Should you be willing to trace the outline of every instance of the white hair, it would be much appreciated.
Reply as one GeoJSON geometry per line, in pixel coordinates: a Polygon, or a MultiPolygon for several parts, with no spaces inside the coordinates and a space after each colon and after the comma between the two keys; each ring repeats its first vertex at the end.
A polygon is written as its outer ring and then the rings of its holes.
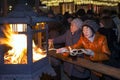
{"type": "Polygon", "coordinates": [[[82,29],[82,27],[83,21],[81,19],[77,18],[73,19],[71,22],[71,24],[75,24],[76,26],[77,27],[81,29],[82,29]]]}

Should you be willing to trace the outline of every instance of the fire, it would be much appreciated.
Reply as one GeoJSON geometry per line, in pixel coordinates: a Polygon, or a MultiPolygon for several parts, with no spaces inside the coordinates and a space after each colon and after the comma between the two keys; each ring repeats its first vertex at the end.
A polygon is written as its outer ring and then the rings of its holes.
{"type": "MultiPolygon", "coordinates": [[[[7,38],[2,38],[0,42],[0,44],[6,44],[10,46],[12,48],[10,49],[5,53],[4,58],[4,63],[7,64],[27,64],[27,36],[24,34],[18,34],[11,31],[11,27],[7,27],[3,29],[3,32],[6,37],[7,38]]],[[[33,46],[32,52],[33,50],[33,62],[37,61],[47,56],[46,55],[42,50],[43,49],[41,49],[35,45],[34,41],[32,41],[32,46],[33,44],[32,48],[33,46]]]]}
{"type": "MultiPolygon", "coordinates": [[[[27,48],[26,40],[26,36],[22,34],[18,35],[19,34],[14,34],[11,36],[11,40],[9,44],[11,45],[12,49],[8,51],[8,55],[12,55],[11,58],[11,63],[12,63],[16,64],[21,63],[21,59],[22,59],[26,52],[26,46],[27,48]]],[[[6,57],[5,59],[7,59],[6,57]]]]}

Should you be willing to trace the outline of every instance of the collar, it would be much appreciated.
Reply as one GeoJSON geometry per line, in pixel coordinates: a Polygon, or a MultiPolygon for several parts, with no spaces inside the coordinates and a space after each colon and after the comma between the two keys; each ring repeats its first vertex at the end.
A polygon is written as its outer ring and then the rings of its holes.
{"type": "Polygon", "coordinates": [[[94,41],[95,35],[95,34],[91,37],[87,39],[90,40],[92,43],[94,41]]]}

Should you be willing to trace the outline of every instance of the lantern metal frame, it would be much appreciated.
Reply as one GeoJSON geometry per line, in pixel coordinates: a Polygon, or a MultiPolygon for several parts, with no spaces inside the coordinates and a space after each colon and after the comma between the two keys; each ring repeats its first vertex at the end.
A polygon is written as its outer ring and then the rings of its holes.
{"type": "MultiPolygon", "coordinates": [[[[13,80],[15,79],[22,80],[34,80],[36,77],[37,75],[37,79],[36,80],[38,79],[43,72],[49,72],[47,73],[51,72],[49,71],[50,67],[48,60],[48,57],[46,57],[42,59],[35,62],[33,62],[32,57],[33,56],[32,53],[32,35],[35,33],[41,32],[45,32],[46,34],[46,42],[47,44],[48,36],[48,26],[46,25],[44,29],[34,30],[31,29],[30,24],[27,24],[27,32],[21,32],[18,34],[26,34],[27,36],[27,57],[28,55],[27,59],[28,63],[26,64],[4,64],[4,58],[3,60],[4,56],[3,58],[4,55],[2,55],[2,60],[0,60],[0,79],[3,80],[1,79],[7,80],[8,76],[13,80]],[[46,70],[48,69],[48,71],[46,70]],[[48,68],[49,67],[49,70],[48,68]]],[[[48,44],[46,50],[47,50],[46,54],[48,51],[48,44]]]]}

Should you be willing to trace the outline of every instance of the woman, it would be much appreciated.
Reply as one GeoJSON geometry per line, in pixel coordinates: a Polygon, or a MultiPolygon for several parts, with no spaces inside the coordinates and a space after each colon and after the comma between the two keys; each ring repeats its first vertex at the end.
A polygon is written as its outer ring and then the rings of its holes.
{"type": "MultiPolygon", "coordinates": [[[[73,19],[71,22],[70,29],[66,31],[67,32],[63,35],[53,39],[49,39],[49,43],[53,42],[53,44],[64,43],[65,43],[65,46],[70,46],[76,43],[79,39],[82,32],[81,29],[82,29],[81,25],[82,26],[83,21],[77,18],[73,19]]],[[[84,69],[85,68],[79,67],[78,66],[65,62],[64,61],[64,65],[63,68],[64,66],[64,71],[69,77],[73,78],[73,76],[75,80],[87,80],[88,79],[90,74],[89,71],[84,69]],[[75,75],[73,75],[73,72],[75,72],[75,75]]],[[[51,58],[51,62],[52,64],[57,63],[54,61],[57,61],[53,58],[51,58]]],[[[59,48],[58,51],[59,53],[59,48]]],[[[71,80],[73,80],[72,78],[71,80]]]]}
{"type": "MultiPolygon", "coordinates": [[[[82,34],[78,42],[75,44],[71,46],[66,47],[69,49],[77,49],[81,48],[81,49],[85,54],[84,56],[85,58],[90,60],[94,62],[98,62],[102,63],[100,62],[105,61],[109,59],[109,55],[111,54],[109,49],[108,47],[107,40],[105,36],[98,33],[97,31],[99,28],[99,27],[96,22],[95,22],[92,20],[87,20],[83,23],[82,28],[82,34]]],[[[98,73],[94,72],[92,73],[94,73],[98,76],[101,77],[102,75],[98,73]]]]}
{"type": "Polygon", "coordinates": [[[64,43],[66,47],[67,46],[68,46],[72,45],[78,41],[80,37],[81,31],[81,26],[83,22],[83,21],[77,18],[73,19],[71,22],[70,29],[68,30],[62,35],[52,39],[47,40],[49,41],[49,43],[53,42],[53,44],[59,44],[64,43]]]}

